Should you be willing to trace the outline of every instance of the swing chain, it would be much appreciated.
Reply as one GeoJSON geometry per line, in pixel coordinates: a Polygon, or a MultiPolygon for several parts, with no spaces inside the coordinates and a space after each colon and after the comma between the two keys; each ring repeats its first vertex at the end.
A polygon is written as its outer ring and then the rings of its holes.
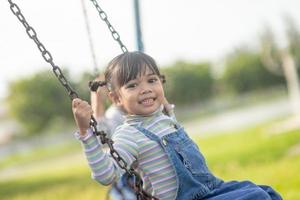
{"type": "Polygon", "coordinates": [[[134,178],[134,185],[130,184],[129,184],[134,190],[136,194],[138,200],[158,200],[157,198],[151,195],[145,191],[143,189],[143,184],[142,180],[140,176],[135,170],[132,165],[129,170],[127,167],[128,165],[127,163],[114,148],[113,145],[113,140],[110,140],[112,139],[106,137],[106,133],[103,132],[105,131],[99,131],[97,135],[99,135],[102,144],[107,144],[110,150],[110,153],[113,158],[121,169],[122,169],[128,174],[132,177],[134,178]]]}
{"type": "Polygon", "coordinates": [[[74,91],[58,66],[54,64],[53,58],[51,54],[39,40],[37,36],[36,31],[30,26],[21,12],[20,8],[16,4],[11,1],[13,0],[7,0],[10,4],[10,8],[13,13],[23,25],[25,27],[27,35],[35,42],[44,59],[47,63],[51,64],[53,73],[54,73],[57,78],[63,86],[67,91],[70,98],[73,99],[78,97],[78,94],[74,91]]]}
{"type": "MultiPolygon", "coordinates": [[[[94,5],[96,9],[97,10],[100,17],[106,24],[108,28],[111,33],[114,40],[118,42],[119,46],[120,46],[123,53],[128,52],[128,51],[127,47],[123,44],[120,38],[120,36],[119,34],[114,28],[109,21],[106,13],[102,9],[99,5],[97,1],[95,0],[91,0],[91,1],[94,5]]],[[[90,89],[90,90],[94,92],[97,91],[98,87],[100,87],[104,84],[100,81],[90,81],[89,85],[90,89]]]]}
{"type": "Polygon", "coordinates": [[[117,41],[120,46],[123,53],[128,52],[128,51],[127,47],[123,44],[120,38],[120,36],[119,34],[114,28],[109,21],[107,15],[102,9],[99,5],[97,1],[95,0],[91,0],[91,1],[94,5],[98,12],[100,17],[106,24],[111,33],[114,40],[117,41]]]}
{"type": "MultiPolygon", "coordinates": [[[[51,54],[39,40],[37,36],[36,32],[33,27],[30,26],[26,20],[17,4],[13,3],[12,0],[8,0],[12,12],[24,26],[28,35],[36,44],[44,59],[47,63],[51,64],[53,72],[59,81],[67,91],[69,96],[71,99],[78,98],[78,94],[72,88],[67,80],[63,74],[62,70],[54,63],[53,58],[51,54]]],[[[91,116],[90,126],[94,134],[100,137],[102,144],[107,143],[110,149],[111,156],[115,159],[117,164],[130,175],[135,178],[135,185],[134,189],[136,193],[138,200],[158,200],[157,198],[152,196],[142,189],[143,183],[139,174],[135,171],[133,167],[127,170],[127,163],[119,154],[113,147],[113,141],[109,138],[106,137],[106,133],[103,131],[97,131],[97,122],[93,116],[91,116]]],[[[115,39],[121,44],[121,48],[127,51],[126,47],[122,43],[119,36],[115,39]]],[[[118,35],[117,31],[112,31],[112,34],[118,35]]],[[[109,24],[106,17],[106,23],[109,24]]],[[[94,4],[97,5],[99,4],[94,4]]],[[[102,11],[106,15],[106,14],[102,11]]]]}

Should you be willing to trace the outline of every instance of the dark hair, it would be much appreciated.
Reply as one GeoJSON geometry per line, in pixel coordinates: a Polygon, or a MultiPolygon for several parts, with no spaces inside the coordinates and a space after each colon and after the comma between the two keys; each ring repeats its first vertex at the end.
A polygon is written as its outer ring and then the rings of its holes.
{"type": "Polygon", "coordinates": [[[154,59],[150,56],[144,53],[135,51],[137,52],[126,52],[119,55],[110,61],[106,69],[104,74],[105,78],[105,81],[109,90],[113,90],[121,87],[127,83],[131,80],[136,78],[136,77],[141,75],[148,69],[149,69],[155,74],[161,77],[161,75],[156,63],[154,59]],[[114,77],[114,80],[111,78],[114,77]]]}

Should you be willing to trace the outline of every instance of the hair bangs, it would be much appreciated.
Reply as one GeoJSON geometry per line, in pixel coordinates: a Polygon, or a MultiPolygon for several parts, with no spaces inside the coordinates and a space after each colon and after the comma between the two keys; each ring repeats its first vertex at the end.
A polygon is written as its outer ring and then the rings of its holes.
{"type": "Polygon", "coordinates": [[[117,85],[117,87],[121,87],[130,81],[136,78],[145,74],[150,70],[153,74],[160,76],[160,73],[156,64],[156,63],[153,58],[141,52],[127,52],[118,56],[114,59],[112,61],[109,65],[108,68],[109,69],[106,73],[108,76],[105,78],[109,78],[108,83],[109,81],[114,89],[117,85]],[[114,80],[111,79],[113,78],[114,80]]]}

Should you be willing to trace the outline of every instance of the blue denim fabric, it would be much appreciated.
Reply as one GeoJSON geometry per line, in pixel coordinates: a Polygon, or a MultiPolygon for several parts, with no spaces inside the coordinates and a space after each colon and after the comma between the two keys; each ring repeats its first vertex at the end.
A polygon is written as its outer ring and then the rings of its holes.
{"type": "Polygon", "coordinates": [[[125,173],[118,182],[114,184],[109,192],[109,196],[114,200],[137,200],[136,194],[135,193],[133,189],[128,185],[127,180],[129,178],[127,173],[125,173]]]}
{"type": "Polygon", "coordinates": [[[189,138],[182,127],[179,127],[176,132],[166,135],[161,138],[141,127],[135,127],[150,139],[159,143],[167,154],[175,169],[177,177],[178,189],[176,199],[179,200],[282,200],[279,194],[274,191],[270,186],[259,186],[247,181],[239,182],[237,181],[225,182],[214,176],[209,170],[206,164],[204,157],[199,150],[198,146],[189,138]]]}

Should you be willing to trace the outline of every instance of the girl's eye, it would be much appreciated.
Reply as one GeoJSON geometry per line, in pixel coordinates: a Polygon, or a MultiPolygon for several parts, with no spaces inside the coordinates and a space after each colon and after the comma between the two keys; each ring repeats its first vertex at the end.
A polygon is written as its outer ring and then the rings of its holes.
{"type": "Polygon", "coordinates": [[[135,88],[137,85],[137,83],[131,83],[127,85],[126,84],[126,88],[135,88]]]}
{"type": "Polygon", "coordinates": [[[147,81],[150,83],[154,83],[159,79],[155,78],[151,78],[147,81]]]}

